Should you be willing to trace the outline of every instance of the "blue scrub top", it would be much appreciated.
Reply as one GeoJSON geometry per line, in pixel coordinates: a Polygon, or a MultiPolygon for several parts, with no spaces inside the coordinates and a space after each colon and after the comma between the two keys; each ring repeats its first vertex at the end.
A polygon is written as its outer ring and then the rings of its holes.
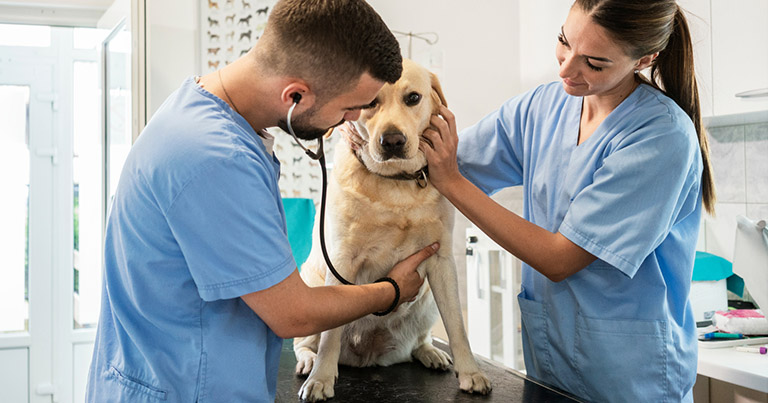
{"type": "Polygon", "coordinates": [[[692,401],[692,389],[696,376],[697,352],[695,324],[688,298],[701,212],[700,182],[702,165],[696,131],[690,119],[670,98],[650,86],[642,84],[604,120],[588,139],[577,146],[583,98],[568,95],[557,81],[506,101],[500,108],[460,134],[458,156],[461,173],[489,195],[505,187],[523,185],[524,218],[552,232],[558,232],[597,257],[597,261],[557,284],[523,263],[522,289],[518,299],[522,315],[524,356],[529,375],[591,401],[692,401]]]}
{"type": "Polygon", "coordinates": [[[288,277],[296,267],[287,238],[284,212],[278,187],[279,164],[247,122],[220,99],[202,89],[190,78],[161,106],[133,146],[122,172],[107,222],[102,304],[87,390],[87,402],[274,402],[279,356],[283,341],[238,297],[271,287],[288,277]]]}

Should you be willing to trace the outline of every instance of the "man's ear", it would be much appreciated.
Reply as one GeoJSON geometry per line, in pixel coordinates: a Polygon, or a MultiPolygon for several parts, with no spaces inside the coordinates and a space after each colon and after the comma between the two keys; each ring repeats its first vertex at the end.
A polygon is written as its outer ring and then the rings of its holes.
{"type": "Polygon", "coordinates": [[[298,100],[297,110],[305,110],[311,107],[315,103],[316,99],[315,95],[303,81],[296,80],[289,83],[284,87],[281,93],[281,102],[289,108],[298,100]]]}
{"type": "Polygon", "coordinates": [[[652,65],[659,54],[657,51],[656,53],[649,55],[644,56],[636,63],[635,70],[643,70],[651,66],[652,65]]]}

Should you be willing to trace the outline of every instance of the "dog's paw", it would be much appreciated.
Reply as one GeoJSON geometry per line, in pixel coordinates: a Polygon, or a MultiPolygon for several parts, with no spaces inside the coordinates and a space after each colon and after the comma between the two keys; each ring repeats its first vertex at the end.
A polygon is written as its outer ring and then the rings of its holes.
{"type": "Polygon", "coordinates": [[[313,376],[311,375],[304,383],[299,391],[299,396],[302,400],[310,402],[321,401],[334,397],[334,389],[335,379],[333,376],[327,377],[313,376]]]}
{"type": "Polygon", "coordinates": [[[444,370],[448,370],[452,362],[449,354],[446,352],[436,348],[430,344],[423,344],[413,352],[413,356],[421,362],[425,366],[429,368],[444,370]]]}
{"type": "Polygon", "coordinates": [[[317,354],[305,348],[306,351],[302,351],[301,354],[297,354],[297,362],[295,370],[296,375],[306,376],[310,373],[313,367],[317,354]]]}
{"type": "Polygon", "coordinates": [[[479,372],[463,373],[458,373],[458,377],[461,390],[468,393],[477,393],[485,395],[491,392],[492,388],[490,380],[483,373],[478,371],[479,372]]]}

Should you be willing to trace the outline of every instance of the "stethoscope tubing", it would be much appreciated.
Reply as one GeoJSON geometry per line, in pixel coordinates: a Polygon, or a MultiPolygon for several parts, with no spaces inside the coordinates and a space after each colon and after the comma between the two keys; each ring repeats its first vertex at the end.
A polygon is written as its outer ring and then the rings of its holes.
{"type": "Polygon", "coordinates": [[[318,161],[321,168],[322,176],[322,187],[320,212],[319,235],[321,248],[324,259],[329,269],[332,273],[342,284],[349,285],[353,285],[353,283],[347,280],[342,276],[338,272],[333,265],[327,251],[325,236],[325,215],[327,196],[328,181],[325,156],[323,146],[324,144],[322,136],[318,140],[318,148],[316,152],[311,151],[300,142],[292,127],[291,120],[293,112],[298,103],[294,101],[287,114],[287,128],[297,144],[301,147],[310,158],[318,161]]]}

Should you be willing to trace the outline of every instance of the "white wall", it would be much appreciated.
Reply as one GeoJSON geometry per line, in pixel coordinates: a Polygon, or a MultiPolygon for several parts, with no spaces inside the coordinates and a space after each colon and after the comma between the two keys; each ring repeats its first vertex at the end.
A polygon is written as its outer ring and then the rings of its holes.
{"type": "Polygon", "coordinates": [[[147,55],[148,64],[147,79],[148,83],[147,94],[147,109],[148,117],[152,116],[166,98],[179,87],[185,78],[199,73],[198,61],[199,57],[199,2],[192,0],[146,0],[147,16],[147,55]]]}
{"type": "MultiPolygon", "coordinates": [[[[472,124],[496,108],[512,95],[520,92],[519,77],[520,71],[517,55],[519,51],[518,30],[518,0],[449,1],[437,0],[369,0],[370,4],[377,10],[391,30],[407,32],[436,32],[440,40],[431,48],[442,53],[442,72],[438,72],[449,107],[457,115],[457,124],[460,129],[472,124]]],[[[414,40],[414,56],[427,47],[420,41],[414,40]]],[[[407,50],[407,40],[401,40],[401,48],[407,50]]],[[[415,57],[416,61],[423,62],[415,57]]]]}
{"type": "Polygon", "coordinates": [[[559,67],[555,57],[555,51],[557,43],[557,37],[566,18],[573,0],[549,0],[545,1],[527,0],[520,0],[520,17],[517,21],[520,34],[519,38],[520,42],[520,86],[525,90],[531,89],[541,84],[560,79],[558,75],[559,67]]]}

